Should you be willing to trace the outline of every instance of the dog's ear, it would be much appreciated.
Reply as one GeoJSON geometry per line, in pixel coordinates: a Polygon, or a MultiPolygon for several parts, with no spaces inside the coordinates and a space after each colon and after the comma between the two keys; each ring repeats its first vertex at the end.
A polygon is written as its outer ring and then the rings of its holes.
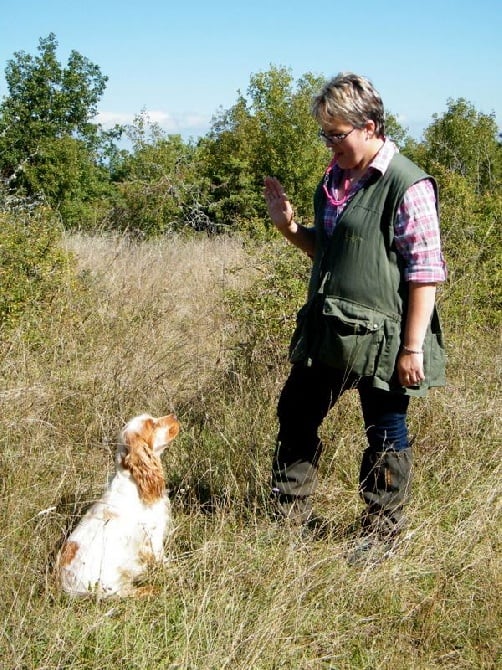
{"type": "Polygon", "coordinates": [[[135,430],[129,430],[124,432],[123,436],[127,451],[122,460],[123,467],[131,472],[132,476],[138,487],[140,496],[147,504],[152,503],[162,497],[165,491],[165,482],[162,465],[158,456],[154,453],[151,445],[153,433],[153,420],[149,419],[144,422],[144,429],[139,432],[135,430]]]}
{"type": "Polygon", "coordinates": [[[180,425],[175,414],[170,414],[153,420],[154,422],[153,432],[156,434],[160,434],[165,436],[165,442],[160,442],[154,438],[152,434],[152,448],[154,443],[158,442],[155,447],[155,452],[160,455],[171,441],[178,435],[180,429],[180,425]]]}

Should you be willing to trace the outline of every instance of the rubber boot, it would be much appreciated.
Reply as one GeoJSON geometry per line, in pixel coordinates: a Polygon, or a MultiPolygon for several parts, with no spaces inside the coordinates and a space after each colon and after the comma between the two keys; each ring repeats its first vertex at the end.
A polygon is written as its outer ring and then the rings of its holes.
{"type": "Polygon", "coordinates": [[[297,461],[293,463],[279,463],[274,459],[272,474],[272,493],[271,497],[272,513],[277,520],[287,520],[295,524],[302,525],[307,524],[312,515],[312,497],[317,485],[317,464],[313,464],[307,461],[297,461]]]}
{"type": "Polygon", "coordinates": [[[366,504],[366,508],[362,516],[362,535],[349,552],[347,558],[350,565],[375,565],[391,555],[396,545],[396,540],[406,523],[403,509],[409,497],[412,473],[412,454],[411,447],[400,451],[389,450],[384,452],[378,452],[368,449],[364,452],[360,472],[359,491],[366,504]]]}
{"type": "Polygon", "coordinates": [[[362,518],[363,532],[367,535],[376,535],[383,539],[389,539],[394,537],[402,530],[406,523],[403,509],[409,497],[412,475],[412,447],[399,451],[389,450],[379,453],[369,449],[364,452],[360,471],[359,486],[360,494],[366,504],[366,509],[362,518]]]}

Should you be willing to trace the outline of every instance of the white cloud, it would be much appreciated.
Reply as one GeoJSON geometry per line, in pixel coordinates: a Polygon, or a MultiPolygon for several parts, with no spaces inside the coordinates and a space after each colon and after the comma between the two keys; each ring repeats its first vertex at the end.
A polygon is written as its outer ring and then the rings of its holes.
{"type": "Polygon", "coordinates": [[[106,128],[110,128],[117,124],[127,124],[133,122],[134,115],[125,113],[113,112],[108,112],[104,111],[98,113],[93,120],[101,124],[106,128]]]}
{"type": "MultiPolygon", "coordinates": [[[[195,113],[180,113],[175,115],[159,110],[143,110],[141,113],[150,123],[155,124],[168,133],[175,133],[187,136],[194,135],[204,135],[209,129],[211,120],[211,116],[195,113]]],[[[108,111],[99,111],[95,118],[96,122],[101,124],[105,128],[111,128],[117,124],[123,125],[132,124],[135,118],[138,114],[108,111]]]]}

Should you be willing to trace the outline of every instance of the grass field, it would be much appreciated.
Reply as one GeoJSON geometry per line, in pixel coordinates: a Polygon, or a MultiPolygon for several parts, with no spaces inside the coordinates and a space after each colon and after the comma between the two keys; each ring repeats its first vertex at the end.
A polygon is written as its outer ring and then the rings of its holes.
{"type": "MultiPolygon", "coordinates": [[[[276,430],[275,404],[287,371],[286,345],[296,305],[284,300],[285,317],[267,313],[259,285],[274,283],[274,247],[265,253],[230,238],[136,242],[105,235],[94,238],[71,236],[66,242],[78,259],[79,284],[69,280],[52,312],[27,323],[0,348],[0,444],[2,504],[0,510],[0,666],[8,670],[175,670],[322,670],[375,670],[492,669],[501,668],[501,542],[500,343],[495,334],[463,327],[461,317],[444,325],[448,341],[448,386],[412,403],[409,417],[416,462],[409,531],[396,554],[377,566],[352,567],[344,559],[349,530],[361,511],[356,480],[364,438],[356,396],[347,393],[322,427],[326,446],[315,507],[327,522],[327,534],[320,536],[274,524],[267,514],[268,477],[276,430]],[[175,410],[183,429],[163,458],[177,530],[166,549],[171,562],[146,576],[156,591],[150,598],[100,601],[69,599],[59,591],[52,575],[54,556],[64,536],[89,502],[99,496],[112,469],[115,437],[125,420],[145,410],[157,416],[175,410]],[[253,347],[238,296],[254,295],[250,306],[263,330],[253,330],[253,347]],[[268,340],[261,318],[271,327],[268,340]]],[[[442,298],[446,313],[452,313],[447,290],[442,298]]]]}

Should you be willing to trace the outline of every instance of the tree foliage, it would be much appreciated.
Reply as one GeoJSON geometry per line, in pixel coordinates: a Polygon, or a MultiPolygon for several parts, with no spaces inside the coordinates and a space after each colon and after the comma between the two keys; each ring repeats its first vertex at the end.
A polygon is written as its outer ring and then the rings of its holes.
{"type": "Polygon", "coordinates": [[[501,176],[501,150],[497,138],[498,131],[495,114],[488,115],[477,111],[473,105],[463,98],[455,100],[451,99],[447,101],[448,108],[444,115],[433,114],[433,123],[425,130],[425,160],[430,164],[433,160],[448,170],[467,179],[476,193],[480,194],[494,189],[499,185],[501,176]]]}
{"type": "MultiPolygon", "coordinates": [[[[5,75],[9,92],[0,105],[0,175],[14,193],[40,196],[59,211],[66,226],[91,230],[105,227],[136,232],[146,236],[182,230],[270,232],[262,190],[265,175],[279,176],[296,209],[295,217],[308,224],[312,222],[312,195],[330,157],[330,151],[317,138],[317,125],[311,114],[311,101],[325,80],[309,72],[295,81],[289,69],[275,66],[251,76],[245,95],[239,92],[234,106],[217,112],[208,133],[197,142],[186,142],[178,135],[168,135],[141,112],[131,125],[105,133],[93,120],[107,80],[98,67],[73,50],[64,68],[57,60],[57,38],[52,34],[39,40],[38,56],[17,52],[7,64],[5,75]],[[129,149],[119,148],[117,141],[124,131],[129,149]]],[[[386,115],[386,131],[402,151],[445,184],[466,180],[475,195],[494,199],[500,190],[501,156],[495,116],[479,113],[466,99],[449,100],[446,114],[435,114],[420,143],[411,138],[390,111],[386,115]]],[[[449,186],[442,191],[444,215],[449,213],[451,193],[449,186]]],[[[475,207],[490,211],[477,199],[475,207]]],[[[471,217],[471,202],[463,214],[471,217]]]]}
{"type": "Polygon", "coordinates": [[[492,331],[500,326],[502,315],[502,307],[500,299],[502,274],[501,259],[502,191],[498,188],[484,194],[476,193],[469,179],[448,169],[438,161],[431,165],[431,171],[439,184],[442,243],[448,267],[448,281],[443,290],[447,299],[447,307],[442,310],[448,322],[457,322],[464,331],[470,324],[492,331]],[[462,319],[457,318],[462,314],[462,319]]]}
{"type": "Polygon", "coordinates": [[[44,206],[5,208],[4,193],[0,192],[0,331],[3,335],[18,324],[22,317],[28,313],[33,315],[50,314],[55,302],[61,291],[62,287],[66,286],[73,271],[73,260],[61,247],[62,228],[57,217],[44,206]]]}
{"type": "Polygon", "coordinates": [[[116,155],[113,166],[113,176],[115,187],[113,203],[108,215],[108,226],[114,229],[127,231],[136,235],[149,236],[171,232],[186,228],[197,230],[213,229],[206,212],[208,188],[197,167],[196,149],[192,144],[183,142],[179,135],[167,135],[156,123],[150,123],[147,113],[143,112],[135,117],[135,121],[125,128],[125,132],[132,146],[132,151],[116,155]]]}
{"type": "Polygon", "coordinates": [[[53,33],[39,40],[38,57],[19,51],[8,62],[5,71],[8,93],[0,105],[0,173],[11,188],[23,192],[27,195],[42,194],[51,205],[58,207],[72,200],[85,201],[100,191],[99,186],[106,181],[106,174],[99,170],[98,150],[102,139],[99,126],[91,121],[97,112],[97,104],[105,88],[107,79],[97,66],[76,51],[71,51],[66,67],[61,66],[56,56],[57,44],[53,33]]]}
{"type": "Polygon", "coordinates": [[[212,182],[214,200],[212,210],[217,220],[227,224],[267,219],[261,194],[264,176],[272,174],[280,178],[297,209],[297,218],[311,221],[313,188],[328,157],[327,149],[317,140],[315,123],[310,113],[312,95],[320,84],[320,79],[308,74],[295,83],[289,69],[272,67],[269,71],[253,75],[246,96],[240,94],[234,106],[217,117],[208,136],[201,142],[205,157],[204,164],[207,176],[212,182]]]}

